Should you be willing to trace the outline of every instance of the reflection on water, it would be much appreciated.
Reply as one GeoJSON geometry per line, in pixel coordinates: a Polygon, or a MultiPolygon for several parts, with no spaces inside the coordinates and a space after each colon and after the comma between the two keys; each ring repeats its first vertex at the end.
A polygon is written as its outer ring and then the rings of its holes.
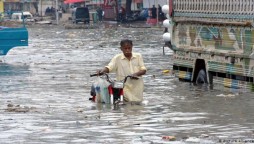
{"type": "Polygon", "coordinates": [[[83,30],[64,30],[56,28],[50,30],[43,28],[30,28],[30,42],[29,47],[24,49],[20,48],[14,49],[5,57],[6,63],[0,65],[1,90],[0,97],[1,101],[0,122],[0,129],[3,133],[0,137],[0,142],[19,143],[138,143],[169,143],[161,138],[165,136],[175,136],[179,144],[188,141],[199,141],[199,143],[217,143],[218,139],[253,138],[254,106],[253,93],[233,92],[221,89],[217,85],[213,88],[202,85],[202,86],[180,81],[171,75],[163,73],[163,70],[172,69],[172,55],[162,55],[161,35],[163,30],[157,29],[130,29],[124,28],[83,30]],[[92,82],[89,76],[109,62],[112,57],[119,52],[119,40],[124,37],[128,37],[134,40],[134,51],[142,53],[148,71],[144,78],[145,83],[144,102],[140,105],[127,104],[114,107],[110,105],[94,103],[88,100],[92,82]],[[6,111],[8,104],[18,105],[29,108],[29,112],[23,113],[6,111]]]}
{"type": "Polygon", "coordinates": [[[0,63],[0,91],[3,95],[6,91],[7,93],[9,92],[15,89],[23,89],[25,86],[26,88],[27,83],[26,79],[29,74],[29,66],[21,65],[23,66],[17,65],[13,65],[4,63],[0,63]]]}
{"type": "Polygon", "coordinates": [[[23,65],[22,66],[18,65],[13,65],[4,63],[0,63],[0,77],[8,76],[12,76],[11,75],[13,76],[17,75],[15,76],[20,75],[24,75],[29,73],[28,68],[29,70],[29,66],[23,65]]]}

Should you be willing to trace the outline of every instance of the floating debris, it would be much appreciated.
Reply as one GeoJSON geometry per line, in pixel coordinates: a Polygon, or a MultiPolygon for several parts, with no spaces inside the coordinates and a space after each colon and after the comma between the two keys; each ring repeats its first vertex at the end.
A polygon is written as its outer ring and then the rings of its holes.
{"type": "Polygon", "coordinates": [[[177,139],[173,136],[163,136],[162,139],[171,141],[175,141],[177,139]]]}
{"type": "Polygon", "coordinates": [[[169,70],[163,70],[163,73],[169,73],[171,71],[169,70]]]}
{"type": "Polygon", "coordinates": [[[222,97],[235,97],[235,95],[233,94],[220,94],[215,96],[222,97]]]}
{"type": "Polygon", "coordinates": [[[13,104],[8,104],[6,109],[4,110],[7,112],[12,112],[25,113],[35,109],[34,107],[30,107],[24,106],[22,107],[19,105],[14,106],[13,104]]]}
{"type": "Polygon", "coordinates": [[[85,110],[82,109],[78,109],[77,112],[81,113],[85,110]]]}
{"type": "Polygon", "coordinates": [[[52,22],[50,21],[44,20],[46,21],[39,21],[35,23],[37,24],[52,24],[52,22]]]}
{"type": "Polygon", "coordinates": [[[206,134],[201,134],[200,138],[201,137],[202,138],[206,138],[210,136],[206,134]]]}
{"type": "Polygon", "coordinates": [[[195,137],[190,137],[186,139],[186,142],[199,143],[200,141],[200,139],[195,137]]]}

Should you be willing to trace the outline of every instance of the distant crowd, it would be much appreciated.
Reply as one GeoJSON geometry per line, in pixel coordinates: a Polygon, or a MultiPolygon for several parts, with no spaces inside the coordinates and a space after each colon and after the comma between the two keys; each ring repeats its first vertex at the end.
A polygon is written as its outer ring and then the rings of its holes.
{"type": "MultiPolygon", "coordinates": [[[[149,9],[149,17],[152,18],[157,18],[157,9],[154,4],[153,7],[149,9]]],[[[166,17],[164,13],[162,12],[162,8],[159,4],[158,7],[158,18],[160,21],[166,19],[166,17]]]]}

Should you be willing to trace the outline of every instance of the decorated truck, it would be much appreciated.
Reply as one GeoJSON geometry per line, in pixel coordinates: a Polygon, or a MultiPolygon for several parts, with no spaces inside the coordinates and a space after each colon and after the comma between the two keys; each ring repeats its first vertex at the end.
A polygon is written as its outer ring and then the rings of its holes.
{"type": "Polygon", "coordinates": [[[168,5],[164,5],[162,8],[163,12],[167,14],[167,18],[163,23],[167,30],[163,36],[166,45],[174,51],[173,58],[173,69],[176,75],[179,79],[197,83],[202,82],[213,85],[218,84],[222,84],[227,87],[245,89],[249,91],[254,91],[254,9],[254,0],[169,0],[168,5]]]}

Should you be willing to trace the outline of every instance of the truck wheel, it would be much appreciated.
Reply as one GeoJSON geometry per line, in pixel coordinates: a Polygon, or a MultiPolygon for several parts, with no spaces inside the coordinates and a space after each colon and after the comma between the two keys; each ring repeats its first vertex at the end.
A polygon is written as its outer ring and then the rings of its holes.
{"type": "Polygon", "coordinates": [[[201,69],[198,74],[197,78],[196,79],[196,84],[205,84],[203,83],[208,84],[207,77],[206,73],[204,69],[201,69]]]}

